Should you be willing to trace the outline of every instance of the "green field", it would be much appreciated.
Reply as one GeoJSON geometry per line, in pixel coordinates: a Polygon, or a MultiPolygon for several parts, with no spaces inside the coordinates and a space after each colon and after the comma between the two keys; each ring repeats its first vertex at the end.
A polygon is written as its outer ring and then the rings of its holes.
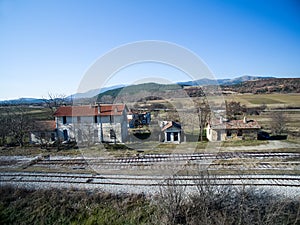
{"type": "Polygon", "coordinates": [[[235,95],[225,96],[226,101],[237,101],[249,107],[259,106],[260,105],[264,104],[268,107],[271,108],[282,107],[280,108],[293,107],[300,107],[300,94],[262,94],[258,95],[250,94],[246,94],[242,95],[235,95]]]}

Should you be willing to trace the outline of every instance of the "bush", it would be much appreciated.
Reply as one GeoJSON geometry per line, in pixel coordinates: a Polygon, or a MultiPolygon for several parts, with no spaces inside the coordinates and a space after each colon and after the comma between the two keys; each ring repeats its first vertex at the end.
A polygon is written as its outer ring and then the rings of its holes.
{"type": "Polygon", "coordinates": [[[212,182],[208,173],[204,172],[200,174],[201,179],[196,182],[196,191],[190,194],[185,193],[185,187],[173,185],[179,182],[176,179],[171,182],[167,180],[166,187],[162,189],[161,193],[156,203],[158,208],[157,215],[153,223],[160,224],[176,225],[178,224],[201,225],[211,225],[220,224],[231,225],[239,224],[243,225],[268,224],[272,225],[293,224],[300,224],[300,198],[292,199],[279,197],[268,192],[262,189],[257,189],[252,187],[248,188],[241,188],[230,186],[222,186],[212,182]]]}
{"type": "Polygon", "coordinates": [[[145,224],[150,217],[149,214],[152,210],[147,199],[142,195],[127,194],[119,195],[101,192],[92,192],[80,190],[34,190],[20,189],[9,187],[0,187],[0,194],[1,198],[0,203],[0,224],[4,225],[9,224],[80,224],[145,224]]]}
{"type": "Polygon", "coordinates": [[[192,192],[187,192],[187,186],[181,181],[175,177],[166,181],[165,185],[161,187],[160,193],[150,199],[141,194],[115,194],[98,191],[56,189],[50,190],[30,190],[5,186],[0,187],[0,224],[103,224],[107,224],[111,225],[116,224],[155,224],[176,225],[180,224],[199,225],[211,225],[215,224],[232,225],[258,225],[262,224],[267,225],[294,225],[300,223],[300,204],[299,197],[294,199],[290,199],[277,196],[261,189],[251,188],[239,188],[231,186],[223,186],[213,182],[209,174],[205,172],[201,172],[200,178],[195,184],[196,191],[192,192]]]}

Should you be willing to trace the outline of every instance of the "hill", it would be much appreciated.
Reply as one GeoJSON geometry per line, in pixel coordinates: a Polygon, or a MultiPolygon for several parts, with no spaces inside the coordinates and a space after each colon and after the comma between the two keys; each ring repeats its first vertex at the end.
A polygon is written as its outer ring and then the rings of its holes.
{"type": "Polygon", "coordinates": [[[230,83],[230,85],[221,85],[221,91],[216,91],[216,81],[208,80],[202,80],[202,85],[204,81],[207,84],[200,86],[184,85],[187,83],[167,84],[147,83],[129,86],[115,89],[104,92],[98,95],[98,101],[104,102],[106,103],[111,102],[117,97],[122,100],[126,99],[128,101],[145,98],[145,96],[153,96],[153,100],[155,99],[155,95],[158,98],[163,95],[166,98],[183,97],[182,92],[178,90],[182,89],[186,92],[188,96],[193,97],[200,97],[204,95],[203,90],[205,90],[205,93],[209,93],[215,95],[219,95],[223,93],[250,93],[254,94],[265,93],[300,93],[300,78],[256,78],[249,76],[243,76],[223,83],[230,83]]]}
{"type": "MultiPolygon", "coordinates": [[[[66,100],[79,99],[84,99],[87,104],[91,101],[97,101],[107,103],[111,103],[116,97],[121,98],[125,96],[127,101],[131,99],[136,99],[140,96],[141,99],[147,96],[160,96],[163,92],[165,97],[170,97],[170,98],[178,96],[178,90],[183,88],[190,97],[198,97],[203,95],[202,89],[206,89],[207,93],[211,89],[213,92],[216,85],[220,85],[224,94],[233,92],[240,93],[251,93],[255,94],[264,93],[300,93],[300,78],[281,78],[267,77],[243,76],[232,79],[223,79],[213,80],[204,78],[196,81],[179,82],[176,84],[167,84],[147,83],[127,86],[121,85],[103,88],[100,90],[91,90],[85,93],[78,93],[65,98],[66,100]]],[[[16,100],[12,100],[0,101],[0,105],[18,105],[22,104],[27,105],[40,105],[44,104],[45,99],[25,98],[21,98],[16,100]]]]}
{"type": "Polygon", "coordinates": [[[120,89],[126,86],[124,85],[113,85],[115,86],[106,87],[99,89],[93,89],[83,93],[77,93],[69,96],[66,98],[73,99],[71,98],[75,99],[86,98],[90,98],[102,93],[117,89],[120,89]]]}
{"type": "Polygon", "coordinates": [[[0,105],[37,105],[44,104],[44,99],[30,98],[18,98],[20,99],[6,100],[0,101],[0,105]]]}
{"type": "Polygon", "coordinates": [[[221,87],[223,91],[230,91],[240,93],[251,93],[255,94],[264,93],[300,93],[300,78],[271,78],[269,79],[268,79],[248,81],[233,85],[222,85],[221,87]]]}
{"type": "Polygon", "coordinates": [[[166,93],[171,97],[175,95],[176,95],[177,90],[182,88],[182,87],[176,84],[168,84],[148,83],[142,83],[144,84],[131,85],[121,88],[119,88],[107,91],[98,95],[97,100],[100,102],[108,103],[117,97],[120,99],[124,98],[128,101],[130,101],[134,99],[143,99],[143,97],[154,96],[160,96],[162,92],[163,93],[166,94],[166,93]]]}
{"type": "Polygon", "coordinates": [[[231,79],[216,79],[218,80],[209,79],[205,78],[194,81],[180,82],[177,84],[184,86],[199,86],[216,85],[230,85],[239,84],[243,82],[255,80],[262,80],[271,79],[275,77],[269,77],[253,76],[245,75],[243,76],[231,79]]]}

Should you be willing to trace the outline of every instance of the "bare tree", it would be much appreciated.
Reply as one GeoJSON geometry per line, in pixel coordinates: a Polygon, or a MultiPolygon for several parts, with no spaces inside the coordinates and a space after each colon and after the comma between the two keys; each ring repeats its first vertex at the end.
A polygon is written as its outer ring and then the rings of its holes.
{"type": "Polygon", "coordinates": [[[74,125],[74,134],[77,130],[76,137],[76,141],[81,144],[87,146],[89,146],[93,144],[94,142],[94,128],[91,124],[85,123],[79,123],[78,125],[77,123],[75,127],[74,125]]]}
{"type": "Polygon", "coordinates": [[[270,113],[271,123],[271,132],[276,135],[279,135],[286,131],[286,123],[287,119],[283,111],[273,111],[270,113]]]}
{"type": "Polygon", "coordinates": [[[29,133],[33,128],[34,126],[34,122],[33,120],[23,107],[19,106],[16,106],[12,107],[7,107],[5,111],[6,112],[1,113],[0,120],[1,126],[0,131],[0,135],[2,140],[2,144],[6,144],[6,139],[9,137],[19,144],[19,145],[23,147],[25,138],[28,137],[29,133]]]}
{"type": "Polygon", "coordinates": [[[220,183],[217,175],[213,175],[204,170],[199,172],[198,179],[194,180],[196,189],[190,192],[186,192],[186,189],[189,188],[188,184],[178,180],[175,176],[167,180],[160,189],[160,193],[157,197],[157,211],[153,216],[152,224],[182,224],[197,225],[201,224],[210,225],[223,225],[232,224],[243,225],[264,224],[268,225],[281,224],[299,224],[300,202],[298,196],[294,199],[290,199],[286,197],[279,196],[267,190],[246,186],[235,186],[228,183],[220,183]]]}
{"type": "Polygon", "coordinates": [[[211,112],[209,105],[206,99],[204,98],[200,99],[195,100],[195,104],[197,109],[198,109],[198,113],[200,129],[200,141],[203,141],[203,132],[206,125],[210,118],[211,112]]]}
{"type": "Polygon", "coordinates": [[[7,140],[8,134],[9,124],[8,119],[9,121],[7,114],[4,112],[3,111],[0,115],[0,143],[1,145],[5,145],[7,140]]]}
{"type": "Polygon", "coordinates": [[[48,108],[51,110],[52,115],[53,115],[55,111],[58,107],[66,104],[70,102],[66,100],[66,95],[62,94],[54,94],[49,92],[47,98],[43,98],[43,100],[48,108]]]}
{"type": "Polygon", "coordinates": [[[181,184],[183,183],[178,180],[180,179],[176,179],[176,176],[171,177],[173,178],[167,179],[165,185],[160,187],[160,192],[158,200],[158,206],[160,214],[156,219],[155,223],[164,224],[170,225],[185,224],[185,213],[183,210],[185,202],[185,185],[181,184]]]}

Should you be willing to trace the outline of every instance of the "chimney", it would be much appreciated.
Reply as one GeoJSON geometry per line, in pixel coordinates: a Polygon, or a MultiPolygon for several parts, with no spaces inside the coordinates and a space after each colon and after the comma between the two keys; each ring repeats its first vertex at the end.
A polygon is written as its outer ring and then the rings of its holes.
{"type": "Polygon", "coordinates": [[[247,119],[244,115],[243,122],[245,125],[247,123],[247,119]]]}

